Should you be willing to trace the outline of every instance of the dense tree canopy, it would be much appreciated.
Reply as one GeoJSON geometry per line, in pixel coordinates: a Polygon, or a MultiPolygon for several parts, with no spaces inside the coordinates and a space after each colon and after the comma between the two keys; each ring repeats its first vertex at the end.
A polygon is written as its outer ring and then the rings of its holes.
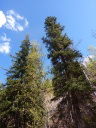
{"type": "MultiPolygon", "coordinates": [[[[58,108],[57,115],[55,113],[54,117],[55,119],[55,116],[58,116],[58,119],[55,126],[53,127],[63,127],[67,126],[69,128],[73,126],[73,127],[80,128],[86,127],[89,125],[85,118],[86,116],[86,114],[89,110],[90,107],[90,111],[91,109],[92,105],[91,99],[92,87],[91,87],[89,82],[86,78],[80,65],[78,61],[82,56],[79,52],[72,47],[73,44],[66,34],[63,35],[62,33],[64,29],[57,21],[56,17],[47,17],[45,21],[45,28],[46,36],[47,37],[43,38],[43,42],[45,43],[48,50],[49,51],[48,58],[50,58],[53,65],[52,71],[53,75],[53,84],[55,96],[56,99],[61,98],[62,98],[61,102],[59,103],[58,108]],[[88,101],[90,105],[90,106],[88,109],[88,101]]],[[[95,125],[94,128],[96,125],[96,123],[95,125]]]]}
{"type": "Polygon", "coordinates": [[[66,35],[68,34],[63,34],[64,27],[63,27],[57,22],[57,18],[49,16],[45,20],[45,35],[42,39],[45,44],[48,51],[48,57],[51,61],[52,66],[50,75],[48,72],[44,74],[43,67],[41,51],[40,50],[37,43],[30,43],[29,36],[27,35],[21,44],[20,49],[15,56],[12,56],[12,65],[7,72],[6,86],[3,86],[3,84],[0,84],[0,128],[44,128],[48,127],[53,128],[96,128],[96,102],[94,97],[94,93],[95,89],[92,85],[96,86],[96,72],[94,68],[96,67],[96,54],[95,52],[96,50],[93,46],[89,49],[92,55],[88,62],[87,62],[85,68],[81,63],[82,56],[80,52],[74,48],[73,41],[66,35]],[[46,74],[48,75],[46,78],[46,74]]]}
{"type": "Polygon", "coordinates": [[[9,127],[16,128],[28,128],[32,127],[33,128],[37,128],[41,127],[43,128],[44,124],[43,115],[44,115],[43,111],[44,109],[43,105],[42,84],[42,76],[43,78],[42,71],[42,65],[39,52],[36,50],[38,49],[37,46],[33,45],[32,45],[30,50],[30,42],[28,37],[28,35],[22,43],[21,48],[21,50],[15,55],[17,56],[13,57],[13,64],[12,66],[7,73],[8,77],[7,78],[6,88],[4,88],[0,94],[0,103],[1,101],[0,108],[0,127],[9,128],[9,127]]]}

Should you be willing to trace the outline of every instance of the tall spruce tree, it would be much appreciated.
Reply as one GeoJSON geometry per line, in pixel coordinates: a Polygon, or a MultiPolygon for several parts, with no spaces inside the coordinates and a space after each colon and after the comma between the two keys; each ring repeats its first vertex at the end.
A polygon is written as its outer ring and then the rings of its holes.
{"type": "Polygon", "coordinates": [[[57,21],[56,17],[47,17],[45,21],[45,29],[46,35],[45,39],[43,36],[43,42],[45,43],[48,50],[49,51],[48,58],[50,58],[53,66],[52,70],[53,76],[52,84],[53,84],[54,89],[55,99],[60,99],[58,106],[57,113],[54,114],[54,120],[53,127],[59,128],[63,127],[64,128],[95,128],[96,126],[96,120],[94,114],[96,115],[95,112],[93,105],[94,103],[92,100],[92,90],[93,90],[85,76],[81,67],[78,61],[82,56],[78,51],[72,48],[73,43],[72,42],[65,33],[64,36],[62,33],[64,29],[57,21]]]}
{"type": "Polygon", "coordinates": [[[42,128],[40,127],[44,128],[44,114],[43,97],[43,87],[42,80],[43,76],[42,67],[41,57],[40,50],[37,45],[38,44],[33,44],[27,59],[28,60],[26,69],[27,69],[24,88],[25,88],[24,91],[25,89],[24,95],[25,93],[25,98],[23,100],[24,104],[25,103],[24,107],[25,115],[25,119],[24,117],[25,121],[24,128],[42,128]]]}
{"type": "Polygon", "coordinates": [[[16,55],[16,57],[13,57],[13,65],[9,70],[7,73],[8,75],[7,81],[7,85],[4,91],[3,92],[5,93],[0,94],[0,103],[1,101],[0,108],[0,127],[9,128],[9,127],[16,128],[37,128],[41,127],[43,128],[44,124],[43,117],[43,109],[42,92],[42,71],[40,59],[40,54],[39,54],[34,46],[31,46],[32,47],[30,51],[30,43],[28,36],[27,36],[23,42],[22,41],[21,49],[16,55]]]}
{"type": "Polygon", "coordinates": [[[25,38],[25,40],[23,40],[21,46],[20,45],[21,50],[17,53],[16,52],[16,57],[12,56],[13,60],[13,65],[7,73],[8,76],[7,81],[8,82],[11,80],[9,79],[14,80],[18,80],[19,79],[21,83],[25,82],[23,80],[23,78],[25,74],[26,70],[25,66],[27,66],[27,57],[29,53],[30,47],[30,43],[28,34],[25,38]]]}
{"type": "Polygon", "coordinates": [[[11,67],[7,73],[7,80],[5,92],[2,96],[1,101],[2,102],[1,107],[1,119],[0,119],[2,123],[0,123],[6,125],[6,127],[8,127],[21,128],[22,116],[21,111],[22,113],[22,104],[21,104],[23,100],[22,94],[23,92],[23,88],[22,84],[24,83],[24,78],[26,74],[27,59],[28,53],[29,55],[30,43],[29,38],[30,37],[26,36],[25,41],[24,39],[20,47],[21,49],[18,53],[17,52],[15,57],[12,56],[13,65],[11,67]]]}

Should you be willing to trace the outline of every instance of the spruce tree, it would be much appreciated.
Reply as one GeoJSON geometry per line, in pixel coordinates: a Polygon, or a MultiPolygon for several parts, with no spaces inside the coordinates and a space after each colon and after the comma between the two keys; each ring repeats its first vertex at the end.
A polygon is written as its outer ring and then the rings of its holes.
{"type": "Polygon", "coordinates": [[[26,36],[25,41],[24,39],[20,47],[21,48],[19,52],[15,54],[17,55],[13,57],[12,58],[13,64],[7,73],[7,80],[6,87],[4,95],[2,95],[1,101],[3,106],[1,108],[1,117],[2,123],[6,124],[6,127],[13,127],[14,125],[14,128],[21,128],[22,116],[21,111],[22,113],[22,106],[21,104],[23,100],[22,94],[23,92],[23,88],[22,83],[24,83],[24,78],[26,74],[27,59],[28,53],[29,55],[30,43],[29,38],[30,37],[26,36]]]}
{"type": "Polygon", "coordinates": [[[44,113],[43,96],[43,86],[42,81],[43,75],[42,66],[40,50],[37,45],[38,44],[33,44],[27,59],[28,60],[26,69],[27,69],[24,86],[25,90],[24,95],[25,93],[25,98],[23,100],[24,104],[25,103],[24,107],[25,115],[25,128],[39,128],[44,127],[44,113]]]}
{"type": "Polygon", "coordinates": [[[50,58],[53,66],[52,71],[53,77],[52,84],[54,88],[55,99],[59,99],[60,100],[58,106],[57,112],[55,113],[53,117],[54,120],[53,127],[59,128],[63,127],[70,128],[86,128],[91,127],[95,128],[96,126],[94,113],[96,115],[94,111],[93,106],[94,103],[92,99],[92,95],[91,95],[93,90],[89,82],[86,78],[80,65],[78,61],[79,61],[82,56],[80,52],[76,50],[72,47],[73,45],[72,41],[70,40],[66,34],[63,35],[62,33],[64,29],[57,21],[56,17],[47,17],[45,21],[45,29],[46,35],[45,39],[43,36],[43,42],[45,43],[48,50],[49,51],[48,58],[50,58]]]}
{"type": "Polygon", "coordinates": [[[0,100],[1,104],[0,105],[0,127],[9,128],[9,127],[16,128],[37,128],[41,127],[43,128],[44,124],[43,116],[44,112],[43,114],[44,107],[43,109],[42,89],[42,65],[40,59],[40,55],[37,51],[37,48],[32,45],[33,46],[30,46],[30,42],[28,37],[26,37],[26,39],[22,42],[21,49],[16,55],[17,56],[13,57],[13,64],[7,73],[8,76],[7,79],[6,87],[4,91],[6,92],[2,93],[0,100]],[[30,51],[30,47],[32,47],[31,49],[30,51]]]}
{"type": "Polygon", "coordinates": [[[23,78],[26,72],[26,70],[25,66],[27,66],[27,57],[29,53],[30,48],[30,44],[29,37],[28,34],[25,38],[25,40],[23,40],[21,45],[20,48],[21,48],[19,52],[17,54],[16,52],[16,57],[14,56],[12,56],[13,60],[13,65],[7,73],[8,78],[7,76],[7,82],[11,80],[9,79],[14,80],[18,80],[19,79],[21,83],[25,82],[23,80],[23,78]]]}

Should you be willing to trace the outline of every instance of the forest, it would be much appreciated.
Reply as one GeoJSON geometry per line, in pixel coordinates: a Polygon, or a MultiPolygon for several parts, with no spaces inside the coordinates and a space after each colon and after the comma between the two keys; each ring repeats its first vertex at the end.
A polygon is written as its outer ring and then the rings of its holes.
{"type": "Polygon", "coordinates": [[[96,48],[92,46],[88,49],[91,54],[88,62],[83,62],[83,57],[80,51],[75,48],[73,42],[65,32],[64,34],[64,26],[61,25],[56,17],[50,16],[45,19],[44,25],[44,29],[45,35],[42,35],[42,40],[43,44],[48,52],[47,57],[51,62],[51,66],[50,71],[46,71],[43,67],[44,63],[43,60],[44,56],[42,50],[39,46],[37,42],[32,43],[30,40],[30,36],[26,35],[20,46],[20,50],[15,55],[10,55],[12,60],[12,65],[6,72],[7,79],[5,84],[1,83],[0,86],[0,128],[96,128],[96,69],[95,71],[96,63],[96,48]]]}

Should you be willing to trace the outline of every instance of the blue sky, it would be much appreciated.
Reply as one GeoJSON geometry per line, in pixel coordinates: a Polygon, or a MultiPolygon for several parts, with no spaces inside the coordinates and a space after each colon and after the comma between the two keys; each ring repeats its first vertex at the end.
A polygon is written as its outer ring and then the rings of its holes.
{"type": "MultiPolygon", "coordinates": [[[[96,0],[1,0],[0,3],[0,56],[1,60],[0,63],[0,67],[9,68],[11,64],[11,59],[9,55],[10,54],[15,54],[15,52],[18,52],[20,46],[22,41],[27,33],[31,36],[30,37],[31,41],[36,40],[38,41],[40,45],[44,45],[42,43],[41,37],[45,35],[44,30],[44,21],[47,16],[56,16],[59,23],[60,21],[61,25],[65,25],[65,31],[72,40],[73,40],[74,44],[78,50],[80,50],[84,57],[88,56],[88,52],[87,50],[90,45],[96,46],[96,40],[93,36],[92,31],[96,32],[96,0]]],[[[6,72],[1,69],[0,70],[0,79],[3,83],[4,82],[6,77],[5,73],[6,72]]],[[[47,50],[43,49],[44,53],[47,50]]]]}

